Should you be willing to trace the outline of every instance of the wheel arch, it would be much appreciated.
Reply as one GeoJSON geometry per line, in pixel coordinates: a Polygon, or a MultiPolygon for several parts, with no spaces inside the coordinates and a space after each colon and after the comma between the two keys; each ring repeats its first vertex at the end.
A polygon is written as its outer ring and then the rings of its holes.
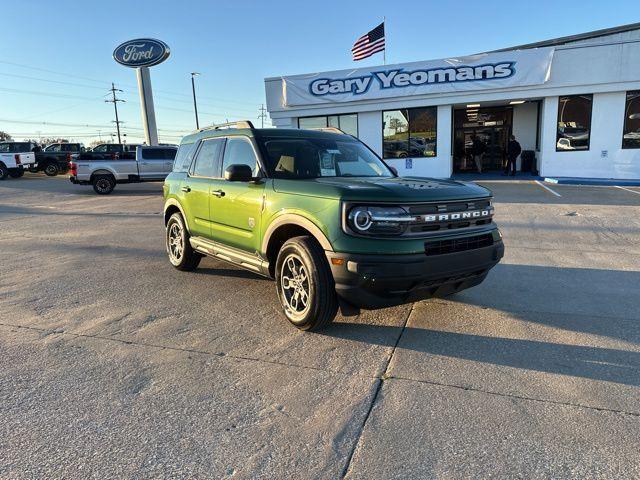
{"type": "Polygon", "coordinates": [[[91,172],[90,177],[90,181],[93,182],[93,179],[98,175],[108,175],[112,176],[116,181],[117,179],[116,173],[106,168],[101,168],[91,172]]]}
{"type": "Polygon", "coordinates": [[[264,234],[261,247],[261,252],[269,260],[269,272],[273,277],[277,255],[282,245],[289,239],[297,236],[308,235],[316,240],[323,250],[329,251],[333,251],[331,244],[326,236],[317,225],[307,218],[296,214],[282,214],[269,224],[264,234]]]}
{"type": "Polygon", "coordinates": [[[187,218],[182,207],[178,201],[174,199],[170,198],[165,202],[164,207],[164,225],[166,226],[170,217],[175,213],[180,213],[182,217],[188,232],[191,232],[189,227],[187,218]]]}

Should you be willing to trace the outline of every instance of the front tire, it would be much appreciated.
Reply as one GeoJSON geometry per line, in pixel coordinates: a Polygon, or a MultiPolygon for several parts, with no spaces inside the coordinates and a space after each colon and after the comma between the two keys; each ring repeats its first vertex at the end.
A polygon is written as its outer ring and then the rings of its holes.
{"type": "Polygon", "coordinates": [[[1,163],[0,164],[0,180],[4,180],[8,177],[9,173],[9,171],[5,165],[1,163]]]}
{"type": "Polygon", "coordinates": [[[308,236],[300,236],[288,240],[282,247],[278,255],[275,268],[277,292],[286,317],[296,327],[302,330],[320,330],[332,322],[337,312],[338,304],[334,281],[328,264],[322,249],[314,239],[308,236]]]}
{"type": "Polygon", "coordinates": [[[58,175],[59,171],[59,167],[56,164],[52,163],[48,163],[44,168],[44,173],[48,176],[52,177],[58,175]]]}
{"type": "Polygon", "coordinates": [[[94,178],[92,183],[94,191],[98,194],[103,195],[110,194],[114,190],[116,183],[115,178],[111,175],[96,175],[94,178]]]}
{"type": "Polygon", "coordinates": [[[190,236],[187,230],[183,219],[180,213],[174,213],[170,218],[166,226],[166,247],[170,262],[176,269],[183,271],[192,271],[196,269],[203,257],[193,250],[189,241],[190,236]]]}

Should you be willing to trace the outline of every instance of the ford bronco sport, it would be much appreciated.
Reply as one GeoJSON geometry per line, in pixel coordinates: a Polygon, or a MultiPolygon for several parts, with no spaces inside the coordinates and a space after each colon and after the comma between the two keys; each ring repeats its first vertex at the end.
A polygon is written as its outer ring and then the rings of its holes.
{"type": "Polygon", "coordinates": [[[320,329],[332,321],[340,307],[345,316],[356,314],[360,308],[379,308],[457,292],[481,283],[505,252],[501,236],[493,220],[492,193],[480,186],[453,181],[411,177],[401,178],[360,140],[338,132],[286,129],[254,129],[250,122],[240,122],[201,130],[183,138],[172,171],[164,182],[166,247],[171,264],[179,270],[195,270],[203,256],[211,256],[275,279],[277,294],[289,321],[302,330],[320,329]]]}

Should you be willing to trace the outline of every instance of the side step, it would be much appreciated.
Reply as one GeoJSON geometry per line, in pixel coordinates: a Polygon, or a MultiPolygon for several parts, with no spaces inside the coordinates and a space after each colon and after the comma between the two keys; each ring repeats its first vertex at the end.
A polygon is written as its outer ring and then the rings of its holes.
{"type": "Polygon", "coordinates": [[[220,259],[255,272],[261,275],[269,276],[269,262],[256,255],[252,255],[244,251],[216,243],[210,240],[200,237],[190,237],[190,243],[193,249],[200,253],[216,258],[220,259]]]}

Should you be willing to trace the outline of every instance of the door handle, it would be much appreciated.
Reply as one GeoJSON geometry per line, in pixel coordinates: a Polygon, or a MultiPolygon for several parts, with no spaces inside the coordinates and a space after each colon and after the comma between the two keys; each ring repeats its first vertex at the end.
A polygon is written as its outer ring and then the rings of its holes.
{"type": "Polygon", "coordinates": [[[225,196],[225,192],[221,190],[215,190],[211,191],[211,194],[217,196],[219,198],[225,196]]]}
{"type": "Polygon", "coordinates": [[[187,193],[189,193],[191,190],[189,186],[183,186],[182,188],[181,186],[181,191],[187,193]]]}

